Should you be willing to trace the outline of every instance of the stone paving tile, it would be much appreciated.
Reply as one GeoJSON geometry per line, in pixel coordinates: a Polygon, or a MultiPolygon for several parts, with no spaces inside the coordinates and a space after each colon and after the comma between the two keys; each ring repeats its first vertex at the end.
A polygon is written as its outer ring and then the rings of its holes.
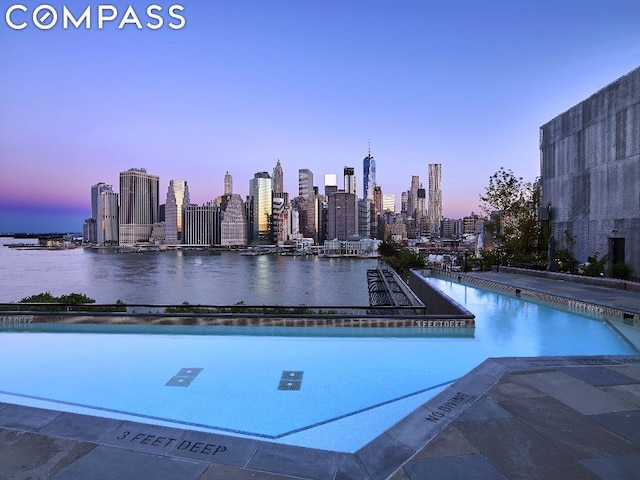
{"type": "Polygon", "coordinates": [[[461,479],[478,480],[506,480],[506,477],[499,472],[483,455],[468,455],[466,456],[439,458],[423,460],[410,463],[403,468],[409,480],[424,480],[428,479],[447,480],[457,480],[461,479]]]}
{"type": "Polygon", "coordinates": [[[44,434],[61,437],[86,441],[97,442],[102,439],[105,433],[113,431],[117,427],[117,422],[111,419],[63,412],[52,421],[40,428],[39,432],[44,434]]]}
{"type": "Polygon", "coordinates": [[[640,383],[629,385],[619,385],[615,386],[603,387],[601,389],[612,395],[617,397],[640,408],[640,383]]]}
{"type": "Polygon", "coordinates": [[[526,383],[521,380],[522,374],[507,374],[487,393],[487,397],[497,401],[514,397],[523,398],[533,398],[546,396],[546,394],[526,383]]]}
{"type": "Polygon", "coordinates": [[[389,477],[388,480],[410,480],[406,473],[405,473],[404,469],[399,469],[399,470],[389,477]]]}
{"type": "Polygon", "coordinates": [[[417,451],[409,449],[397,443],[387,434],[383,434],[372,441],[364,448],[359,451],[356,456],[363,465],[368,475],[373,479],[383,479],[391,474],[417,451]]]}
{"type": "Polygon", "coordinates": [[[515,398],[501,402],[503,407],[542,436],[576,459],[594,458],[607,456],[640,454],[640,449],[617,435],[610,432],[599,423],[586,416],[579,413],[560,402],[550,397],[543,397],[532,399],[525,399],[515,398]]]}
{"type": "Polygon", "coordinates": [[[421,460],[431,458],[435,458],[453,456],[462,456],[480,453],[479,450],[466,439],[455,426],[450,425],[439,434],[439,435],[412,458],[412,460],[421,460]]]}
{"type": "Polygon", "coordinates": [[[33,433],[2,429],[0,433],[0,479],[24,480],[47,479],[74,462],[94,448],[95,444],[84,442],[80,442],[33,433]]]}
{"type": "Polygon", "coordinates": [[[582,465],[578,464],[573,458],[552,444],[545,438],[517,418],[506,418],[494,420],[477,422],[462,422],[455,425],[467,439],[480,450],[487,459],[506,477],[510,479],[529,479],[562,480],[571,479],[594,480],[598,478],[582,465]]]}
{"type": "Polygon", "coordinates": [[[505,410],[493,400],[485,397],[481,397],[459,415],[456,420],[457,422],[470,421],[490,420],[494,419],[511,417],[511,413],[505,410]]]}
{"type": "Polygon", "coordinates": [[[596,387],[618,385],[637,383],[637,380],[633,378],[606,367],[562,367],[557,370],[567,374],[588,384],[596,387]]]}
{"type": "Polygon", "coordinates": [[[590,470],[599,476],[603,480],[632,480],[640,478],[640,455],[626,456],[584,460],[582,463],[590,470]]]}
{"type": "Polygon", "coordinates": [[[87,454],[65,469],[53,476],[50,480],[77,480],[81,479],[94,480],[138,480],[142,479],[165,480],[197,480],[207,468],[209,464],[138,452],[107,446],[98,446],[87,454]]]}
{"type": "Polygon", "coordinates": [[[536,388],[559,400],[574,409],[586,415],[590,415],[620,411],[635,410],[635,406],[603,391],[574,378],[562,372],[545,372],[522,375],[522,380],[536,388]]]}
{"type": "Polygon", "coordinates": [[[335,476],[332,480],[362,480],[370,478],[356,456],[352,455],[344,455],[338,463],[338,467],[335,476]]]}
{"type": "MultiPolygon", "coordinates": [[[[611,413],[591,416],[591,418],[606,428],[628,440],[636,445],[637,449],[636,453],[640,454],[640,410],[635,411],[611,413]]],[[[619,454],[624,454],[624,452],[619,452],[619,454]]]]}
{"type": "Polygon", "coordinates": [[[277,472],[281,474],[306,478],[331,479],[335,473],[341,454],[336,452],[322,451],[271,443],[261,443],[252,457],[245,466],[250,469],[268,472],[277,472]]]}
{"type": "Polygon", "coordinates": [[[7,404],[0,412],[0,425],[10,428],[22,429],[30,431],[40,428],[49,423],[59,416],[61,412],[17,405],[7,404]]]}
{"type": "Polygon", "coordinates": [[[217,465],[215,464],[210,466],[198,480],[308,480],[301,477],[295,477],[288,475],[281,475],[253,470],[243,469],[237,467],[222,465],[217,465]]]}
{"type": "Polygon", "coordinates": [[[640,383],[640,365],[620,365],[622,366],[617,366],[609,367],[613,370],[626,376],[634,378],[640,383]]]}

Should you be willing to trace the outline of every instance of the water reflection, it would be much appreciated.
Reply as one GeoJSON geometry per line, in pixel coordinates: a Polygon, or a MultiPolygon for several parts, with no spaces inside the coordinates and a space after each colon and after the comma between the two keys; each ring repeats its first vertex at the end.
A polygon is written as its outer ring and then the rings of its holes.
{"type": "Polygon", "coordinates": [[[86,294],[100,303],[112,303],[118,300],[128,303],[180,304],[185,301],[194,304],[232,304],[240,302],[252,305],[270,305],[347,306],[368,304],[366,270],[377,265],[376,260],[349,259],[323,259],[315,257],[283,257],[274,255],[254,256],[242,256],[236,252],[224,252],[220,255],[188,255],[181,252],[162,252],[117,254],[79,249],[64,251],[23,251],[0,247],[0,262],[5,273],[0,278],[0,302],[16,302],[25,297],[46,291],[59,295],[75,292],[86,294]]]}

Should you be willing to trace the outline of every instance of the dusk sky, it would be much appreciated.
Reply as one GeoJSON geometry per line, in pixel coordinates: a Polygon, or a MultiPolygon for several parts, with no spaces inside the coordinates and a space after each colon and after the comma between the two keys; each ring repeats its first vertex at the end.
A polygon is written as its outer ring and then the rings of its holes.
{"type": "Polygon", "coordinates": [[[257,171],[271,172],[279,157],[284,171],[285,190],[296,196],[298,168],[310,168],[321,191],[325,173],[337,173],[341,187],[343,166],[355,166],[359,197],[362,193],[362,162],[370,143],[377,167],[377,181],[383,192],[396,195],[396,205],[416,174],[427,187],[427,164],[442,163],[443,215],[455,219],[479,210],[479,199],[491,175],[502,166],[531,182],[539,175],[539,126],[640,65],[640,3],[636,0],[511,0],[505,1],[351,0],[109,1],[118,8],[118,18],[98,28],[96,2],[25,1],[0,3],[0,231],[82,231],[82,221],[90,215],[90,187],[100,181],[118,188],[118,172],[140,166],[160,177],[160,201],[164,204],[169,179],[187,180],[192,202],[201,204],[222,194],[225,171],[233,176],[234,193],[247,196],[250,180],[257,171]],[[34,7],[47,3],[59,10],[58,23],[49,30],[37,29],[31,17],[34,7]],[[91,29],[61,28],[63,3],[78,17],[91,4],[91,29]],[[146,27],[146,7],[154,3],[162,6],[163,27],[155,30],[146,27]],[[28,24],[22,31],[9,28],[4,15],[8,7],[18,2],[28,6],[29,12],[13,11],[12,22],[28,24]],[[184,28],[170,29],[169,6],[183,5],[184,28]],[[133,5],[144,29],[132,23],[117,29],[128,5],[133,5]]]}

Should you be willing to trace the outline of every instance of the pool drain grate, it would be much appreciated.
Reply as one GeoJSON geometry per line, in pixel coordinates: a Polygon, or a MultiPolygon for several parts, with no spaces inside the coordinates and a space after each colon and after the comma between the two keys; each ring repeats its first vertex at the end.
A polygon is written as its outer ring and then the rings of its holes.
{"type": "Polygon", "coordinates": [[[165,386],[170,386],[187,387],[203,369],[201,368],[182,368],[179,372],[166,383],[165,386]]]}
{"type": "Polygon", "coordinates": [[[283,371],[281,377],[278,387],[278,390],[300,390],[302,381],[303,371],[283,371]]]}

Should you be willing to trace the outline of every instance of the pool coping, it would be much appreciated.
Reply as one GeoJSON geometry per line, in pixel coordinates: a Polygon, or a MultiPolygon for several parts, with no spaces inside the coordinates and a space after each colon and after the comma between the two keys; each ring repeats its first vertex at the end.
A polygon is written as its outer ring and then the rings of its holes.
{"type": "Polygon", "coordinates": [[[553,368],[640,365],[640,355],[607,356],[543,357],[520,358],[516,357],[488,359],[353,454],[294,446],[212,433],[70,413],[0,402],[0,428],[66,439],[129,452],[200,463],[203,472],[212,465],[273,475],[291,476],[295,478],[325,480],[344,479],[379,480],[388,478],[400,469],[468,408],[485,395],[506,374],[536,371],[547,371],[553,368]]]}

